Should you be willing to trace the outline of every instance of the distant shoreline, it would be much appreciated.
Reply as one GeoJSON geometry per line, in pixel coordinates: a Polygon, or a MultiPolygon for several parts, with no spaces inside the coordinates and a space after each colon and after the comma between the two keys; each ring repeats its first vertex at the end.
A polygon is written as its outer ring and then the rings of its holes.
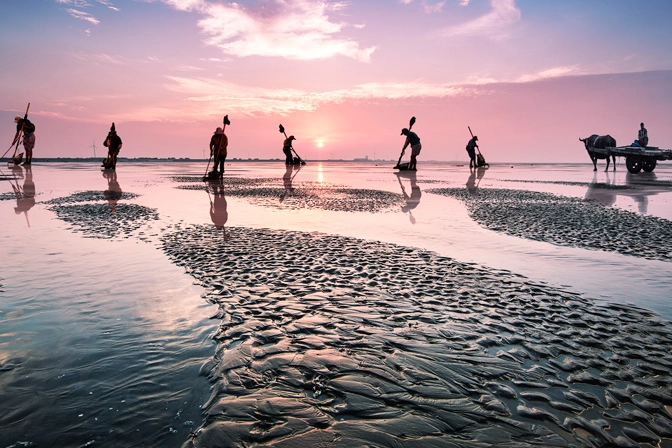
{"type": "MultiPolygon", "coordinates": [[[[134,163],[153,163],[157,162],[166,163],[208,163],[209,159],[189,158],[160,158],[152,157],[124,158],[120,157],[117,162],[134,163]]],[[[96,163],[101,164],[102,157],[71,157],[41,158],[33,157],[33,163],[96,163]]],[[[377,164],[384,163],[391,163],[396,164],[397,161],[392,159],[388,160],[377,159],[375,160],[369,159],[367,160],[357,159],[313,159],[304,161],[311,163],[333,162],[346,163],[373,163],[377,164]]],[[[581,165],[590,164],[590,162],[495,162],[490,165],[581,165]]],[[[282,163],[284,159],[234,158],[226,160],[227,163],[234,162],[275,162],[282,163]]],[[[427,160],[422,163],[442,164],[468,165],[468,161],[427,160]]]]}

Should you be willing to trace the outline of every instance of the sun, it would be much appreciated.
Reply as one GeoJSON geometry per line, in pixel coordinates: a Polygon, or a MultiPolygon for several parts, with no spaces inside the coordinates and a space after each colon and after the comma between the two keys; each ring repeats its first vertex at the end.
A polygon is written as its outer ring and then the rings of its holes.
{"type": "Polygon", "coordinates": [[[319,148],[322,148],[324,145],[324,141],[322,139],[318,139],[316,142],[316,146],[319,148]]]}

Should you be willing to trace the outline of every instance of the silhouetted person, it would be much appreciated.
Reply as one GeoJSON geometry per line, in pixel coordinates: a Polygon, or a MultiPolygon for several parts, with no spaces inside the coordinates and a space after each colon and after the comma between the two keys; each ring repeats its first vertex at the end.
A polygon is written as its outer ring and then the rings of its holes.
{"type": "Polygon", "coordinates": [[[644,127],[644,123],[640,123],[640,128],[638,132],[638,140],[637,140],[640,146],[645,147],[648,145],[649,138],[648,137],[648,132],[646,128],[644,127]]]}
{"type": "Polygon", "coordinates": [[[22,119],[19,115],[15,117],[16,129],[16,133],[12,143],[12,145],[16,144],[21,137],[21,132],[23,132],[23,143],[26,159],[23,165],[30,165],[32,162],[33,150],[35,143],[35,126],[27,117],[26,113],[22,119]]]}
{"type": "Polygon", "coordinates": [[[478,136],[473,136],[469,141],[466,147],[466,151],[467,151],[470,158],[470,162],[469,167],[471,168],[475,168],[478,166],[476,158],[476,152],[475,148],[479,148],[476,142],[478,140],[478,136]]]}
{"type": "Polygon", "coordinates": [[[121,148],[123,144],[121,139],[118,135],[115,128],[115,124],[112,123],[109,133],[104,141],[103,145],[108,148],[108,156],[103,162],[102,166],[106,169],[116,169],[117,158],[121,148]]]}
{"type": "Polygon", "coordinates": [[[285,154],[286,158],[285,164],[293,164],[292,142],[296,138],[292,135],[289,136],[289,137],[284,140],[283,147],[283,153],[285,154]]]}
{"type": "Polygon", "coordinates": [[[228,138],[221,127],[218,127],[210,140],[210,148],[211,154],[214,158],[214,165],[212,173],[216,178],[219,172],[219,177],[222,177],[224,173],[224,167],[228,149],[228,138]]]}
{"type": "Polygon", "coordinates": [[[402,128],[401,135],[406,135],[406,140],[404,145],[402,149],[402,153],[410,144],[411,148],[411,152],[410,161],[408,166],[408,170],[413,171],[417,171],[417,157],[420,153],[422,147],[418,135],[406,128],[402,128]]]}
{"type": "Polygon", "coordinates": [[[107,179],[108,184],[108,188],[103,193],[105,198],[108,202],[111,210],[111,214],[116,214],[116,206],[118,202],[122,196],[122,191],[118,182],[116,170],[107,170],[103,172],[103,176],[107,179]]]}

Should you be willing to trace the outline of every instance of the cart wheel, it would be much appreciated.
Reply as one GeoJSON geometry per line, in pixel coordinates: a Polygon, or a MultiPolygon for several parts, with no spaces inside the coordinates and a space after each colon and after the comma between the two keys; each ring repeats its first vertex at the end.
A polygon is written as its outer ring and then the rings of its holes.
{"type": "Polygon", "coordinates": [[[642,169],[646,172],[651,172],[655,169],[657,162],[655,159],[650,159],[648,160],[644,160],[642,164],[642,169]]]}
{"type": "Polygon", "coordinates": [[[642,168],[642,163],[641,159],[633,157],[634,156],[630,156],[626,157],[626,166],[628,171],[633,174],[636,174],[640,172],[642,168]]]}

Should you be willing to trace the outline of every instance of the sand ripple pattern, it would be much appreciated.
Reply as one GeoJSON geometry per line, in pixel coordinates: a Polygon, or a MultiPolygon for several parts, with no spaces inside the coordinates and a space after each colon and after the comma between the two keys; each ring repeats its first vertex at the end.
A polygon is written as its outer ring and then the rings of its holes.
{"type": "MultiPolygon", "coordinates": [[[[628,185],[613,185],[608,183],[600,182],[587,182],[565,181],[551,181],[529,180],[519,180],[503,179],[499,179],[499,181],[504,182],[527,183],[542,184],[565,185],[570,186],[574,186],[603,189],[610,190],[632,190],[636,188],[628,185]]],[[[648,185],[646,184],[637,184],[640,185],[648,185]]],[[[657,182],[655,185],[659,185],[657,182]]]]}
{"type": "Polygon", "coordinates": [[[163,236],[163,250],[210,291],[206,297],[220,306],[216,356],[201,369],[213,382],[213,394],[205,407],[206,419],[187,446],[299,446],[380,447],[587,446],[657,444],[672,440],[672,327],[649,311],[621,305],[599,306],[579,295],[534,283],[506,271],[493,271],[417,249],[344,237],[263,229],[230,228],[228,241],[212,226],[189,226],[163,236]]]}
{"type": "Polygon", "coordinates": [[[120,200],[130,200],[139,197],[137,193],[108,191],[108,197],[105,196],[105,192],[97,190],[87,190],[89,191],[78,192],[66,197],[55,198],[42,203],[49,205],[57,205],[77,203],[99,201],[105,201],[109,199],[120,200]]]}
{"type": "Polygon", "coordinates": [[[660,180],[655,179],[655,175],[651,177],[652,173],[642,173],[641,175],[632,178],[628,180],[630,185],[616,185],[608,183],[598,182],[586,182],[564,181],[521,180],[523,179],[514,180],[512,179],[499,179],[503,182],[528,183],[564,185],[597,188],[611,190],[631,190],[636,188],[633,186],[646,186],[664,188],[672,187],[672,181],[660,180]]]}
{"type": "Polygon", "coordinates": [[[614,252],[653,260],[672,261],[672,221],[657,217],[642,215],[616,208],[605,207],[588,200],[554,195],[553,194],[518,190],[480,188],[472,192],[462,188],[443,188],[426,190],[430,193],[454,197],[464,202],[472,218],[487,229],[515,236],[559,245],[614,252]]]}
{"type": "MultiPolygon", "coordinates": [[[[284,187],[282,179],[274,178],[265,178],[249,179],[225,177],[223,181],[223,185],[226,196],[245,198],[256,205],[284,209],[316,209],[333,211],[378,213],[389,211],[406,203],[402,195],[386,191],[367,189],[358,189],[316,182],[294,182],[291,189],[284,187]]],[[[180,189],[199,190],[209,188],[206,183],[179,186],[180,189]]],[[[194,178],[184,177],[172,178],[179,182],[194,181],[194,178]]]]}
{"type": "Polygon", "coordinates": [[[16,200],[17,198],[15,193],[0,193],[0,201],[11,200],[16,200]]]}
{"type": "Polygon", "coordinates": [[[136,198],[138,194],[125,192],[105,198],[104,192],[96,191],[78,192],[67,197],[57,198],[45,202],[50,210],[56,213],[57,217],[63,221],[72,225],[71,230],[82,233],[87,237],[93,238],[110,239],[122,236],[128,238],[136,231],[149,222],[160,219],[158,213],[155,209],[135,204],[119,203],[114,204],[114,213],[106,199],[118,200],[136,198]],[[92,201],[107,201],[98,203],[88,203],[92,201]]]}

